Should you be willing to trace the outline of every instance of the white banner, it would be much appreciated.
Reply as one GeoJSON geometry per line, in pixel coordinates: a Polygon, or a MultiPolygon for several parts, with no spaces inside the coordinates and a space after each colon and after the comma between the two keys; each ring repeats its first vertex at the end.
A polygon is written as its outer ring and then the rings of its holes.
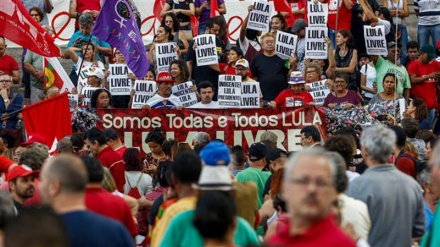
{"type": "Polygon", "coordinates": [[[183,106],[183,107],[187,108],[193,105],[198,103],[197,95],[196,94],[193,90],[193,84],[192,80],[187,82],[176,85],[172,87],[172,93],[179,98],[183,106]]]}
{"type": "Polygon", "coordinates": [[[283,59],[289,59],[296,52],[297,40],[297,36],[295,35],[280,31],[277,31],[275,45],[276,55],[283,59]]]}
{"type": "Polygon", "coordinates": [[[229,107],[234,108],[239,108],[241,104],[241,76],[229,75],[219,75],[218,88],[218,103],[220,108],[225,108],[229,107]]]}
{"type": "Polygon", "coordinates": [[[163,44],[155,44],[156,58],[157,73],[164,72],[168,72],[169,70],[169,66],[173,60],[177,60],[177,54],[175,50],[174,51],[175,44],[173,43],[165,43],[163,44]]]}
{"type": "Polygon", "coordinates": [[[272,13],[273,6],[273,2],[259,1],[255,1],[253,4],[254,8],[250,13],[247,26],[248,29],[251,29],[264,32],[268,32],[270,28],[271,13],[272,13]]]}
{"type": "Polygon", "coordinates": [[[100,89],[97,87],[90,87],[86,86],[88,87],[83,87],[82,90],[81,94],[83,95],[82,106],[89,106],[90,104],[92,95],[95,90],[100,89]]]}
{"type": "Polygon", "coordinates": [[[328,4],[323,4],[320,2],[316,3],[308,1],[307,6],[307,10],[308,26],[310,27],[314,26],[327,27],[328,17],[328,4]]]}
{"type": "Polygon", "coordinates": [[[309,92],[312,96],[314,100],[316,106],[322,106],[325,100],[325,99],[330,92],[330,89],[326,83],[326,80],[315,82],[306,84],[309,85],[310,85],[311,89],[309,92]]]}
{"type": "Polygon", "coordinates": [[[385,30],[383,25],[379,25],[374,27],[372,27],[369,25],[364,25],[364,33],[366,49],[368,55],[388,55],[387,45],[385,37],[385,30]]]}
{"type": "Polygon", "coordinates": [[[110,92],[112,96],[121,95],[129,95],[132,87],[132,83],[128,76],[129,71],[127,66],[123,64],[110,64],[109,67],[110,74],[107,79],[109,87],[110,92]]]}
{"type": "Polygon", "coordinates": [[[216,48],[216,39],[215,35],[209,34],[203,34],[205,35],[201,35],[197,36],[194,40],[197,45],[196,51],[195,49],[196,54],[197,64],[199,66],[203,66],[207,65],[216,64],[218,63],[218,58],[216,48]]]}
{"type": "Polygon", "coordinates": [[[260,87],[258,82],[242,82],[241,85],[241,108],[260,108],[260,87]]]}
{"type": "Polygon", "coordinates": [[[143,107],[152,96],[156,93],[157,89],[157,83],[154,81],[135,80],[134,87],[135,93],[133,97],[131,109],[139,109],[143,107]]]}
{"type": "Polygon", "coordinates": [[[306,27],[305,46],[305,58],[318,59],[327,59],[328,49],[327,50],[327,45],[325,41],[325,37],[327,37],[328,32],[328,28],[324,27],[306,27]]]}

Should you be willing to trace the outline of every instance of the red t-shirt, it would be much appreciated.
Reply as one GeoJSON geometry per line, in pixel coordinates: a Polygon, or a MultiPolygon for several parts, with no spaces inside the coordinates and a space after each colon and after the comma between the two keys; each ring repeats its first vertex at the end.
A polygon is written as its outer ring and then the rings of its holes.
{"type": "Polygon", "coordinates": [[[14,162],[6,157],[2,155],[0,155],[0,173],[7,173],[9,168],[13,163],[14,165],[14,162]]]}
{"type": "MultiPolygon", "coordinates": [[[[298,10],[305,9],[306,12],[307,6],[306,1],[304,0],[291,0],[293,1],[288,1],[288,3],[292,11],[294,10],[298,10]]],[[[292,16],[294,17],[292,19],[290,16],[285,18],[288,24],[288,27],[292,27],[296,19],[302,18],[304,19],[306,15],[302,14],[297,14],[292,16]]],[[[307,20],[306,21],[307,23],[307,20]]]]}
{"type": "MultiPolygon", "coordinates": [[[[356,245],[353,241],[340,230],[339,226],[335,223],[334,216],[330,214],[330,215],[320,221],[314,225],[304,233],[296,236],[291,236],[289,232],[290,230],[290,224],[292,224],[291,220],[286,224],[278,224],[278,228],[276,233],[270,237],[267,243],[271,246],[284,246],[307,247],[320,247],[324,246],[329,247],[355,247],[356,245]]],[[[278,221],[283,221],[282,216],[278,221]]]]}
{"type": "MultiPolygon", "coordinates": [[[[426,104],[428,109],[432,109],[438,107],[438,104],[436,100],[436,83],[437,83],[435,79],[428,79],[423,82],[416,84],[411,83],[411,97],[416,98],[422,98],[426,104]]],[[[437,71],[435,63],[424,64],[418,60],[413,60],[408,67],[408,72],[409,76],[414,75],[418,77],[421,77],[437,71]]]]}
{"type": "MultiPolygon", "coordinates": [[[[220,68],[220,71],[223,73],[221,74],[230,75],[236,75],[235,67],[232,66],[227,64],[221,63],[223,64],[219,64],[220,68]]],[[[247,75],[250,78],[252,78],[252,74],[250,69],[249,68],[247,75]]]]}
{"type": "Polygon", "coordinates": [[[97,157],[101,162],[103,166],[109,169],[115,181],[117,188],[119,192],[123,193],[124,189],[123,189],[125,182],[125,164],[120,155],[109,146],[108,146],[102,150],[97,156],[97,157]]]}
{"type": "Polygon", "coordinates": [[[278,106],[293,107],[304,106],[308,106],[310,102],[313,102],[313,97],[307,91],[303,91],[299,94],[294,93],[292,89],[289,88],[284,90],[276,97],[275,101],[277,105],[278,106]]]}
{"type": "Polygon", "coordinates": [[[138,232],[138,228],[137,227],[130,209],[128,205],[123,198],[117,196],[105,190],[101,187],[86,187],[85,199],[85,203],[88,210],[92,211],[101,215],[106,216],[119,221],[125,226],[132,236],[136,236],[138,232]]]}
{"type": "MultiPolygon", "coordinates": [[[[80,13],[84,12],[86,10],[95,10],[100,11],[101,7],[100,2],[100,0],[77,0],[77,12],[80,13]]],[[[79,27],[78,22],[78,20],[76,20],[75,25],[76,29],[77,28],[79,27]]]]}
{"type": "Polygon", "coordinates": [[[4,54],[4,55],[0,57],[0,71],[1,71],[8,75],[12,76],[12,71],[17,70],[19,70],[19,67],[17,62],[13,57],[8,55],[9,54],[4,54]]]}
{"type": "Polygon", "coordinates": [[[127,148],[126,146],[122,146],[114,150],[115,152],[119,154],[122,159],[123,157],[124,152],[128,149],[127,148]]]}
{"type": "MultiPolygon", "coordinates": [[[[338,4],[338,0],[324,0],[323,4],[324,3],[328,3],[329,4],[328,9],[329,7],[328,18],[328,28],[335,30],[336,30],[336,16],[339,11],[338,18],[338,30],[345,29],[349,31],[351,30],[352,11],[346,7],[343,0],[339,0],[339,6],[337,6],[338,4]]],[[[353,0],[350,1],[354,4],[356,2],[353,0]]]]}

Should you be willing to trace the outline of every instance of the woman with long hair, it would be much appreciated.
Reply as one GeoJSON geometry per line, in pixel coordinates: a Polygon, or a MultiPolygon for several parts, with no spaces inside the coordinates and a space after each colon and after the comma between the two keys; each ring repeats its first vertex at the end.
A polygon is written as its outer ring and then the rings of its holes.
{"type": "Polygon", "coordinates": [[[168,13],[164,15],[164,16],[161,23],[162,26],[167,26],[171,29],[171,33],[174,37],[173,38],[173,42],[175,42],[180,49],[182,54],[182,55],[186,55],[188,51],[189,44],[183,32],[180,32],[180,24],[175,14],[173,13],[168,13]]]}
{"type": "Polygon", "coordinates": [[[188,68],[185,62],[181,60],[173,60],[170,65],[169,72],[174,81],[174,85],[176,85],[189,81],[189,73],[188,68]]]}
{"type": "Polygon", "coordinates": [[[432,126],[429,120],[428,111],[426,104],[424,100],[420,98],[415,98],[409,100],[407,108],[405,113],[409,116],[416,119],[418,121],[419,125],[419,130],[428,129],[426,130],[431,130],[432,126]]]}
{"type": "MultiPolygon", "coordinates": [[[[148,53],[148,58],[150,62],[150,64],[154,65],[154,66],[157,72],[156,59],[156,44],[162,44],[172,42],[174,38],[174,35],[172,34],[172,30],[169,26],[162,25],[158,28],[157,32],[156,37],[154,40],[148,53]]],[[[177,52],[178,59],[181,59],[181,51],[177,45],[173,48],[177,52]]]]}
{"type": "MultiPolygon", "coordinates": [[[[351,85],[355,84],[356,78],[356,73],[355,73],[357,61],[358,61],[357,54],[357,50],[353,48],[352,43],[353,38],[351,33],[347,30],[343,29],[339,30],[336,36],[336,44],[337,46],[335,52],[334,51],[336,64],[335,72],[344,73],[350,74],[349,83],[351,85]]],[[[357,86],[356,89],[357,91],[357,86]]]]}
{"type": "Polygon", "coordinates": [[[276,37],[276,31],[285,31],[288,27],[288,26],[287,22],[283,15],[279,14],[275,14],[277,15],[272,16],[271,21],[271,32],[273,32],[276,37]]]}

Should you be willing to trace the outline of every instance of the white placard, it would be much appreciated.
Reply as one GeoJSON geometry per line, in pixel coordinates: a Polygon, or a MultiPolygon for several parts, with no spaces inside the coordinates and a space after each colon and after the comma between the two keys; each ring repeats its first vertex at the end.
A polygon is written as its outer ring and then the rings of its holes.
{"type": "Polygon", "coordinates": [[[276,46],[275,44],[276,55],[283,59],[289,59],[296,52],[297,40],[297,36],[295,35],[280,31],[277,31],[276,36],[276,46]]]}
{"type": "Polygon", "coordinates": [[[315,26],[322,27],[327,27],[328,17],[328,4],[324,4],[320,2],[316,3],[308,1],[307,4],[307,8],[308,26],[311,27],[315,26]]]}
{"type": "Polygon", "coordinates": [[[327,96],[330,92],[330,89],[326,83],[326,80],[315,82],[306,84],[309,85],[311,89],[309,92],[312,96],[314,100],[316,106],[322,106],[327,96]]]}
{"type": "Polygon", "coordinates": [[[199,35],[195,38],[194,39],[196,43],[197,47],[195,51],[196,52],[197,66],[201,66],[214,64],[218,64],[218,57],[216,49],[216,36],[211,34],[206,34],[202,35],[199,35]]]}
{"type": "Polygon", "coordinates": [[[75,110],[78,106],[78,94],[68,94],[68,95],[70,110],[71,111],[75,110]]]}
{"type": "Polygon", "coordinates": [[[271,13],[272,13],[273,6],[273,2],[259,1],[255,1],[253,4],[254,8],[250,13],[248,21],[247,28],[250,29],[264,32],[268,32],[270,28],[271,13]]]}
{"type": "Polygon", "coordinates": [[[152,96],[156,93],[157,89],[157,83],[154,81],[136,80],[134,84],[134,87],[135,93],[133,97],[131,108],[134,109],[139,109],[143,107],[152,96]]]}
{"type": "Polygon", "coordinates": [[[123,95],[129,95],[132,87],[132,81],[128,77],[129,70],[127,66],[123,64],[110,64],[109,67],[110,74],[108,78],[107,77],[109,88],[109,90],[112,96],[123,95]]]}
{"type": "Polygon", "coordinates": [[[218,103],[220,108],[239,108],[241,105],[241,76],[231,75],[219,75],[218,88],[218,103]]]}
{"type": "Polygon", "coordinates": [[[368,55],[388,55],[387,45],[385,35],[385,29],[383,25],[379,25],[374,27],[372,27],[368,25],[364,25],[364,33],[366,49],[368,55]]]}
{"type": "Polygon", "coordinates": [[[327,45],[325,40],[325,36],[326,38],[328,33],[328,28],[322,27],[306,27],[305,46],[305,58],[318,59],[327,59],[328,53],[327,45]]]}
{"type": "Polygon", "coordinates": [[[99,89],[99,87],[92,87],[86,86],[88,87],[83,87],[81,93],[83,96],[82,106],[89,106],[90,104],[92,95],[95,90],[99,89]]]}
{"type": "Polygon", "coordinates": [[[241,85],[241,108],[260,108],[260,86],[258,82],[242,82],[241,85]]]}
{"type": "Polygon", "coordinates": [[[198,103],[197,95],[196,94],[193,90],[193,84],[191,80],[187,82],[176,85],[172,87],[172,92],[175,96],[179,97],[181,104],[182,102],[183,107],[187,108],[198,103]]]}
{"type": "Polygon", "coordinates": [[[81,69],[82,70],[77,69],[77,71],[76,71],[78,75],[77,88],[78,92],[81,92],[83,87],[89,86],[88,85],[88,74],[87,74],[89,70],[90,66],[86,66],[81,69]]]}
{"type": "Polygon", "coordinates": [[[169,67],[172,61],[178,59],[176,51],[174,49],[176,44],[172,43],[165,43],[163,44],[155,44],[157,73],[163,72],[167,72],[169,71],[169,67]]]}

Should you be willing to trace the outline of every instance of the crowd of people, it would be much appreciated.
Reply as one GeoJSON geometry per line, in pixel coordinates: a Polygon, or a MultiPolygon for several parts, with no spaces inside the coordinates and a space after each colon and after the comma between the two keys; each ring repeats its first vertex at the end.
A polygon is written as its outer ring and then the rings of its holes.
{"type": "MultiPolygon", "coordinates": [[[[440,71],[440,6],[437,2],[415,1],[414,6],[418,19],[417,40],[410,41],[405,20],[409,13],[407,0],[387,0],[380,6],[373,0],[341,1],[339,6],[329,1],[328,23],[329,33],[325,39],[328,49],[328,59],[310,59],[305,56],[307,17],[307,2],[303,0],[287,0],[293,13],[279,12],[270,18],[270,32],[264,33],[247,28],[253,6],[248,6],[236,44],[229,41],[227,24],[223,16],[227,10],[227,2],[217,0],[220,16],[210,17],[211,2],[207,0],[166,1],[160,13],[162,20],[151,45],[145,50],[151,65],[143,78],[137,78],[129,69],[128,78],[133,82],[143,80],[156,82],[158,91],[142,106],[147,109],[184,108],[180,98],[172,93],[172,87],[191,81],[198,100],[190,109],[216,109],[221,107],[218,100],[220,75],[238,75],[242,83],[259,82],[259,107],[287,111],[300,106],[323,106],[327,119],[328,138],[324,139],[316,126],[307,126],[300,130],[302,151],[287,153],[274,132],[266,131],[245,150],[242,145],[230,146],[202,131],[198,132],[191,143],[168,139],[160,128],[152,129],[143,141],[150,152],[145,155],[136,148],[126,147],[117,129],[97,129],[96,109],[131,108],[135,89],[126,95],[112,95],[109,90],[110,64],[127,64],[121,51],[93,35],[92,30],[101,9],[100,1],[70,0],[69,17],[76,19],[75,30],[64,52],[64,58],[73,61],[70,77],[75,87],[71,93],[78,94],[78,108],[72,111],[72,135],[59,140],[54,151],[49,153],[51,143],[40,133],[30,133],[27,141],[20,137],[21,107],[58,95],[60,90],[55,87],[45,88],[43,57],[23,48],[21,79],[19,64],[7,52],[6,39],[0,36],[0,110],[2,123],[0,130],[0,187],[0,245],[8,247],[43,246],[53,247],[100,246],[219,246],[274,246],[440,246],[440,216],[436,209],[440,194],[440,147],[437,143],[440,125],[437,120],[440,71]],[[362,25],[384,25],[389,56],[367,55],[362,25]],[[204,34],[215,35],[218,64],[199,66],[195,36],[204,34]],[[295,53],[288,59],[280,58],[275,50],[277,32],[293,33],[298,39],[295,53]],[[168,71],[158,71],[156,60],[158,45],[172,42],[178,59],[170,62],[168,71]],[[326,85],[327,93],[323,102],[317,102],[312,86],[318,82],[326,85]],[[22,82],[24,93],[13,91],[13,85],[22,82]],[[95,88],[87,101],[83,89],[95,88]],[[198,18],[198,27],[192,26],[192,16],[198,18]]],[[[50,32],[47,16],[54,8],[50,0],[22,0],[32,18],[50,32]]],[[[140,27],[142,12],[132,0],[126,0],[140,27]]]]}

